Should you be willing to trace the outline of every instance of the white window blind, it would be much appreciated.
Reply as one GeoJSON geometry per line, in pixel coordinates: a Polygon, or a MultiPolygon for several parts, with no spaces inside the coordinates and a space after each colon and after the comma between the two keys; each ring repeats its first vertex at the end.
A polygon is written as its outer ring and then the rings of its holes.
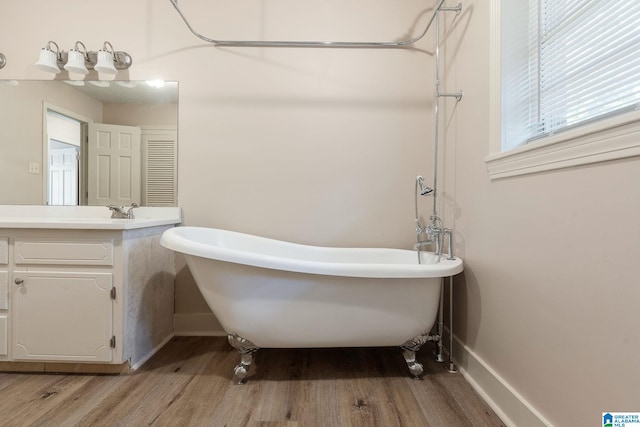
{"type": "Polygon", "coordinates": [[[528,87],[528,122],[526,140],[532,140],[583,124],[633,110],[640,106],[640,0],[531,0],[529,4],[529,47],[528,84],[520,86],[528,87]]]}

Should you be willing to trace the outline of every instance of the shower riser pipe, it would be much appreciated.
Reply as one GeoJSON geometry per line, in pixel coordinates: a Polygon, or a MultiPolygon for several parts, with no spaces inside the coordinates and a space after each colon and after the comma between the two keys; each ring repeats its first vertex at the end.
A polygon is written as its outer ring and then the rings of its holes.
{"type": "Polygon", "coordinates": [[[440,39],[440,25],[439,10],[435,17],[435,50],[434,54],[435,58],[435,91],[434,114],[434,157],[433,190],[433,201],[432,218],[437,217],[437,198],[438,190],[437,179],[438,175],[439,141],[439,106],[438,97],[440,80],[439,82],[440,55],[439,51],[440,39]]]}
{"type": "MultiPolygon", "coordinates": [[[[459,14],[462,8],[462,4],[458,4],[458,6],[453,8],[445,7],[440,7],[437,12],[435,18],[435,50],[434,54],[435,60],[435,91],[434,114],[434,170],[433,189],[432,194],[434,198],[433,203],[433,212],[431,218],[434,227],[440,219],[437,214],[437,201],[436,197],[438,190],[438,185],[437,181],[438,177],[439,143],[440,138],[439,131],[440,122],[439,111],[439,97],[455,97],[456,101],[460,101],[462,97],[462,91],[450,93],[446,92],[440,93],[440,12],[453,11],[459,14]]],[[[449,340],[448,371],[453,373],[458,372],[453,359],[453,276],[449,276],[449,340]]],[[[440,362],[444,362],[443,351],[444,346],[442,341],[444,325],[443,319],[444,301],[444,283],[445,279],[443,278],[441,293],[440,308],[438,322],[438,334],[440,338],[436,355],[436,360],[440,362]]],[[[448,259],[453,258],[452,247],[452,230],[444,228],[443,232],[445,236],[438,235],[436,239],[437,253],[440,253],[440,238],[446,237],[449,251],[448,259]]]]}
{"type": "Polygon", "coordinates": [[[434,165],[433,190],[432,194],[434,198],[433,203],[432,218],[437,218],[438,214],[437,215],[438,172],[439,146],[440,136],[439,133],[440,120],[439,113],[439,103],[438,101],[440,97],[455,97],[456,101],[460,101],[463,95],[462,91],[450,93],[446,92],[440,92],[440,12],[455,11],[458,15],[462,9],[462,4],[460,3],[455,7],[441,7],[437,10],[434,21],[435,29],[435,50],[434,54],[435,60],[435,91],[434,114],[434,165]]]}

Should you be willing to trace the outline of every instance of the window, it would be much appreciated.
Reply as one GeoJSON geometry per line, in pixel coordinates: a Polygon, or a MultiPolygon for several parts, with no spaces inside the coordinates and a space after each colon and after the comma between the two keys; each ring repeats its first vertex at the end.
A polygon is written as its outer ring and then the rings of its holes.
{"type": "Polygon", "coordinates": [[[634,109],[640,101],[640,2],[636,0],[536,0],[529,15],[529,86],[531,90],[529,106],[529,137],[533,139],[587,122],[634,109]]]}
{"type": "Polygon", "coordinates": [[[493,0],[492,69],[494,99],[492,123],[494,127],[492,138],[499,139],[487,161],[492,178],[528,173],[640,154],[640,16],[640,0],[533,0],[525,1],[493,0]]]}

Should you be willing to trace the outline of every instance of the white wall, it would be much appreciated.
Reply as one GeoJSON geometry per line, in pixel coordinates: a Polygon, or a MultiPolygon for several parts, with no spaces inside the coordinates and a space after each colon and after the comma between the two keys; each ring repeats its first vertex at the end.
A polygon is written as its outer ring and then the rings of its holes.
{"type": "MultiPolygon", "coordinates": [[[[16,40],[0,47],[9,61],[0,78],[46,78],[31,66],[47,40],[55,40],[67,50],[78,39],[95,51],[105,39],[133,56],[134,66],[118,78],[179,80],[179,200],[186,224],[220,227],[309,244],[411,247],[414,238],[413,189],[415,175],[431,176],[433,68],[431,35],[413,50],[252,49],[218,48],[204,44],[187,31],[168,0],[94,2],[10,0],[0,6],[6,23],[0,27],[0,40],[16,40]]],[[[464,345],[549,421],[558,425],[597,425],[603,410],[638,410],[636,384],[640,383],[636,354],[640,353],[638,272],[640,199],[633,185],[640,179],[637,159],[492,182],[488,178],[483,158],[488,154],[489,2],[470,0],[446,39],[444,87],[448,90],[464,89],[464,98],[458,105],[447,99],[442,111],[445,137],[441,211],[446,225],[455,228],[457,251],[465,258],[466,270],[456,283],[456,334],[464,345]]],[[[212,37],[393,39],[417,30],[425,19],[423,2],[325,2],[281,1],[276,4],[194,0],[182,3],[200,31],[212,37]]],[[[179,314],[200,313],[207,309],[182,264],[177,285],[176,309],[179,314]]],[[[517,420],[519,415],[505,407],[506,415],[517,420]]]]}
{"type": "MultiPolygon", "coordinates": [[[[640,161],[636,158],[494,181],[489,180],[484,160],[489,153],[489,48],[490,18],[488,1],[464,1],[465,13],[447,28],[452,32],[446,43],[448,71],[444,84],[453,89],[464,89],[464,98],[449,115],[450,124],[447,128],[447,169],[455,171],[446,183],[447,198],[456,202],[444,222],[455,228],[459,252],[465,261],[465,271],[456,281],[454,332],[471,353],[458,355],[462,358],[474,356],[492,370],[547,422],[561,426],[600,425],[603,411],[638,411],[639,405],[637,386],[640,382],[640,368],[637,362],[640,351],[639,269],[640,249],[640,196],[636,185],[640,180],[640,161]]],[[[483,382],[516,425],[531,425],[526,406],[511,405],[489,381],[483,382]]],[[[474,371],[476,367],[471,360],[466,367],[474,371]]]]}

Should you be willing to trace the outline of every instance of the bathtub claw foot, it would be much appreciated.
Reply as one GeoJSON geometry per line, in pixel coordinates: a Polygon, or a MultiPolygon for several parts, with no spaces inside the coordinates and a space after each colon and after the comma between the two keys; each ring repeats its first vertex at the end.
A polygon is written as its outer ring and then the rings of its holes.
{"type": "Polygon", "coordinates": [[[424,368],[422,364],[417,361],[415,356],[417,352],[408,350],[403,350],[403,355],[407,364],[410,373],[414,379],[420,379],[421,374],[424,372],[424,368]]]}
{"type": "Polygon", "coordinates": [[[424,371],[423,365],[416,360],[416,352],[427,342],[436,340],[436,337],[428,334],[423,334],[406,341],[401,347],[406,362],[409,370],[414,379],[420,379],[420,377],[424,371]]]}
{"type": "MultiPolygon", "coordinates": [[[[254,372],[250,372],[251,366],[251,361],[248,363],[242,362],[234,367],[234,373],[235,377],[237,380],[237,384],[246,384],[246,378],[254,372]]],[[[253,357],[250,354],[249,357],[253,357]]]]}
{"type": "Polygon", "coordinates": [[[235,334],[228,334],[228,338],[229,344],[239,352],[241,357],[240,362],[234,369],[234,374],[238,381],[237,384],[242,384],[246,383],[246,378],[254,374],[255,372],[255,366],[253,363],[253,354],[260,349],[250,341],[235,334]]]}

